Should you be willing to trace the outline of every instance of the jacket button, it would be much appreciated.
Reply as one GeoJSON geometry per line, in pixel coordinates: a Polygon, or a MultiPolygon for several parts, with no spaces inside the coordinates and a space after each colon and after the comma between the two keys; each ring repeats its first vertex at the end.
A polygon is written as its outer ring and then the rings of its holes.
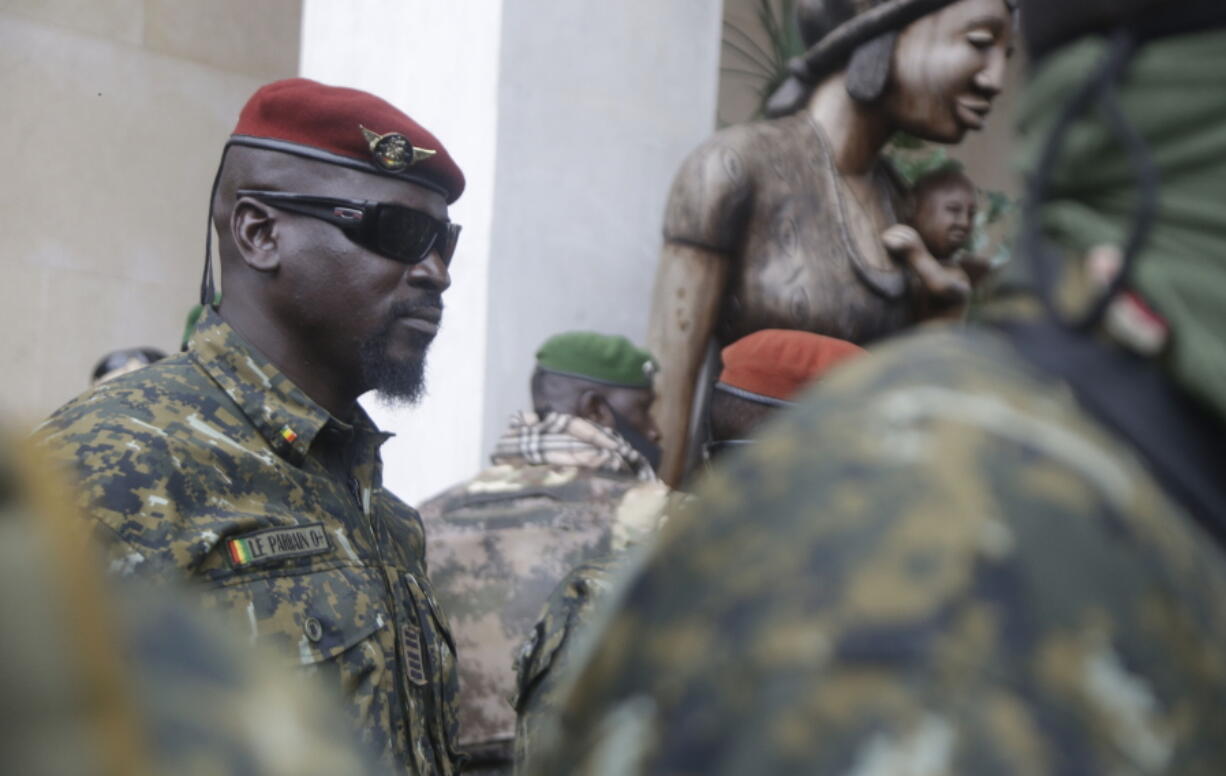
{"type": "Polygon", "coordinates": [[[323,635],[323,630],[321,624],[317,618],[313,617],[308,617],[304,624],[304,629],[306,637],[312,642],[319,642],[323,635]]]}

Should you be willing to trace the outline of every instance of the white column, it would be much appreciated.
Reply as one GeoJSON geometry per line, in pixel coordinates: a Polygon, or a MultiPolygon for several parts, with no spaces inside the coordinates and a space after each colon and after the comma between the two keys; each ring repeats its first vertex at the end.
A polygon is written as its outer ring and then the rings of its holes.
{"type": "Polygon", "coordinates": [[[489,388],[485,395],[485,448],[490,449],[512,411],[529,406],[528,382],[537,346],[555,332],[578,329],[623,334],[640,343],[645,338],[652,283],[661,244],[661,221],[671,179],[684,156],[714,130],[722,4],[719,0],[505,0],[500,64],[498,133],[486,367],[489,388]]]}
{"type": "Polygon", "coordinates": [[[440,137],[465,171],[469,189],[450,212],[464,227],[441,332],[430,354],[429,395],[417,408],[388,410],[366,403],[378,423],[399,436],[385,447],[385,483],[411,504],[476,473],[512,410],[528,407],[528,383],[536,347],[549,335],[563,330],[590,329],[643,340],[668,188],[679,162],[714,129],[722,2],[712,0],[304,0],[301,71],[308,78],[370,90],[396,104],[440,137]]]}
{"type": "Polygon", "coordinates": [[[480,459],[487,317],[487,279],[493,199],[501,0],[305,0],[303,11],[301,75],[327,83],[363,89],[389,100],[435,134],[461,166],[467,178],[466,192],[450,210],[450,217],[464,227],[452,268],[453,286],[444,294],[444,325],[431,350],[428,363],[428,396],[415,407],[391,409],[369,396],[363,403],[381,427],[398,435],[383,447],[385,486],[413,504],[452,482],[471,476],[480,459]]]}

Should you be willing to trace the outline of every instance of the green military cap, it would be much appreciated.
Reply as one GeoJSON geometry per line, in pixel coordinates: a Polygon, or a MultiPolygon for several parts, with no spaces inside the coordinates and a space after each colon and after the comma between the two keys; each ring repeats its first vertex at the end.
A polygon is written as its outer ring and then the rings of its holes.
{"type": "Polygon", "coordinates": [[[625,337],[587,332],[568,332],[553,336],[542,345],[536,354],[537,365],[544,370],[617,386],[636,388],[650,388],[655,366],[654,360],[649,352],[636,346],[625,337]]]}

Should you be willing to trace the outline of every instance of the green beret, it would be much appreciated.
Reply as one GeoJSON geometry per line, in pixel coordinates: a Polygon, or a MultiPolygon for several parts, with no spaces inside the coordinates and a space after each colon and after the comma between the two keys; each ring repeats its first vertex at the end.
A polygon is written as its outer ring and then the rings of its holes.
{"type": "Polygon", "coordinates": [[[651,388],[651,376],[655,370],[655,362],[647,351],[637,347],[625,337],[586,332],[568,332],[549,338],[536,353],[538,367],[548,371],[616,386],[634,388],[651,388]]]}

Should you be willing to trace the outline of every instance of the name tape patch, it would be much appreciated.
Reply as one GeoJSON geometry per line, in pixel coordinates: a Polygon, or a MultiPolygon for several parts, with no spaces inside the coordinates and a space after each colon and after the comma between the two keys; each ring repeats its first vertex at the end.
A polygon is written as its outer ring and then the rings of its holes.
{"type": "Polygon", "coordinates": [[[232,565],[237,568],[270,561],[321,554],[331,550],[331,545],[322,523],[298,526],[266,529],[228,540],[228,550],[232,565]]]}

